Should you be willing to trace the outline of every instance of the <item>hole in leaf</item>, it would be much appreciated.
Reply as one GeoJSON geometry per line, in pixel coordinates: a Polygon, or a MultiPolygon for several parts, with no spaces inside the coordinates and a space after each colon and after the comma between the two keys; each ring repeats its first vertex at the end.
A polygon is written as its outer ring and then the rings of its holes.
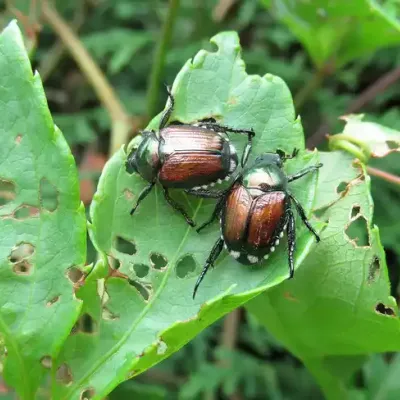
{"type": "Polygon", "coordinates": [[[29,258],[34,252],[34,246],[31,244],[26,242],[22,242],[17,245],[17,246],[13,248],[9,256],[10,262],[15,263],[22,260],[22,259],[29,258]]]}
{"type": "Polygon", "coordinates": [[[58,206],[58,192],[56,188],[48,179],[44,178],[42,178],[40,182],[40,191],[41,207],[47,210],[48,211],[52,212],[56,210],[58,206]]]}
{"type": "Polygon", "coordinates": [[[71,370],[69,366],[66,363],[62,363],[56,372],[56,380],[60,383],[64,385],[68,385],[72,383],[73,382],[73,378],[71,370]]]}
{"type": "Polygon", "coordinates": [[[75,267],[70,267],[69,269],[68,267],[66,274],[69,280],[74,284],[79,282],[83,278],[84,274],[82,271],[75,267]]]}
{"type": "Polygon", "coordinates": [[[23,205],[19,207],[14,211],[14,218],[19,220],[27,218],[32,217],[38,216],[40,211],[39,208],[33,206],[27,205],[23,205]]]}
{"type": "Polygon", "coordinates": [[[151,253],[150,258],[151,263],[153,267],[153,268],[161,270],[161,269],[165,268],[168,262],[168,260],[162,255],[158,253],[151,253]]]}
{"type": "Polygon", "coordinates": [[[360,206],[356,205],[355,204],[352,208],[351,213],[351,218],[353,218],[359,214],[360,212],[360,206]]]}
{"type": "Polygon", "coordinates": [[[399,143],[396,142],[391,140],[387,140],[386,143],[386,145],[390,148],[388,149],[395,150],[399,149],[400,146],[399,143]]]}
{"type": "Polygon", "coordinates": [[[383,315],[391,316],[395,316],[395,312],[394,311],[391,307],[387,307],[382,303],[378,303],[375,308],[375,310],[379,313],[383,315]]]}
{"type": "Polygon", "coordinates": [[[143,298],[146,302],[149,299],[150,295],[148,288],[141,284],[140,282],[132,280],[128,280],[129,284],[133,286],[139,293],[143,298]]]}
{"type": "Polygon", "coordinates": [[[196,263],[192,256],[190,255],[186,255],[188,256],[185,256],[179,260],[176,266],[176,272],[178,277],[180,278],[184,278],[190,273],[196,270],[196,263]]]}
{"type": "Polygon", "coordinates": [[[103,307],[102,313],[102,317],[104,320],[108,320],[113,321],[119,319],[119,316],[113,313],[105,307],[103,307]]]}
{"type": "Polygon", "coordinates": [[[124,195],[126,199],[126,200],[130,201],[133,201],[134,197],[134,195],[132,191],[128,189],[125,189],[124,191],[124,195]]]}
{"type": "Polygon", "coordinates": [[[0,206],[2,206],[10,202],[15,199],[16,195],[15,187],[14,183],[11,182],[0,178],[0,206]]]}
{"type": "Polygon", "coordinates": [[[149,266],[148,266],[144,264],[134,264],[133,267],[134,270],[136,275],[138,278],[142,278],[146,276],[148,274],[149,270],[149,266]]]}
{"type": "Polygon", "coordinates": [[[31,271],[32,265],[28,259],[31,257],[34,252],[34,247],[31,243],[22,242],[13,248],[9,256],[10,262],[14,264],[13,266],[13,270],[16,274],[21,275],[29,275],[31,271]]]}
{"type": "Polygon", "coordinates": [[[56,303],[58,300],[59,302],[60,296],[56,296],[50,300],[46,303],[46,306],[49,307],[56,303]]]}
{"type": "Polygon", "coordinates": [[[368,278],[368,282],[370,283],[374,282],[379,274],[380,270],[380,260],[378,256],[374,256],[369,266],[368,278]]]}
{"type": "Polygon", "coordinates": [[[52,358],[49,356],[43,356],[40,361],[43,367],[49,369],[52,367],[52,358]]]}
{"type": "Polygon", "coordinates": [[[336,189],[336,190],[338,194],[342,194],[346,190],[347,186],[347,182],[341,181],[343,182],[340,182],[336,189]]]}
{"type": "Polygon", "coordinates": [[[93,388],[89,388],[87,389],[86,389],[81,393],[80,400],[89,400],[94,397],[95,393],[95,390],[93,388]]]}
{"type": "Polygon", "coordinates": [[[136,248],[135,244],[121,237],[117,236],[115,246],[118,251],[122,253],[132,255],[136,253],[136,248]]]}
{"type": "Polygon", "coordinates": [[[20,134],[18,134],[15,139],[15,143],[18,145],[21,143],[22,139],[22,135],[20,134]]]}
{"type": "Polygon", "coordinates": [[[350,225],[346,229],[345,233],[348,238],[355,246],[360,247],[370,246],[369,236],[367,224],[365,217],[359,215],[355,220],[351,221],[350,225]]]}
{"type": "Polygon", "coordinates": [[[13,269],[14,272],[18,275],[29,275],[31,270],[32,264],[28,261],[24,259],[14,264],[13,269]]]}
{"type": "Polygon", "coordinates": [[[78,319],[71,331],[71,335],[72,334],[80,332],[88,334],[92,334],[97,331],[97,325],[95,320],[87,313],[85,313],[78,319]]]}

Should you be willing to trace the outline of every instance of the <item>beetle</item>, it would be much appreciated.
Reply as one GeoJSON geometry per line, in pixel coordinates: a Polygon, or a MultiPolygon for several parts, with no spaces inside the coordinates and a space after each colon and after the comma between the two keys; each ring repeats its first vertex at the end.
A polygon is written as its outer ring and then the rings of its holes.
{"type": "Polygon", "coordinates": [[[227,133],[247,134],[248,140],[242,156],[242,161],[247,158],[251,150],[252,139],[255,134],[254,129],[237,129],[218,124],[212,119],[203,120],[191,125],[187,124],[180,125],[176,124],[167,125],[174,108],[174,97],[167,86],[169,105],[162,115],[158,131],[142,131],[143,139],[137,148],[132,149],[127,159],[127,165],[149,183],[140,193],[136,204],[131,211],[131,216],[144,199],[151,191],[157,181],[161,184],[166,201],[177,211],[183,215],[189,225],[196,226],[182,206],[175,202],[169,195],[169,188],[176,188],[183,189],[189,192],[203,189],[229,179],[238,166],[238,158],[235,147],[230,143],[227,133]]]}
{"type": "Polygon", "coordinates": [[[200,197],[219,199],[209,220],[197,229],[198,233],[220,216],[221,236],[214,245],[208,257],[201,273],[195,285],[193,293],[194,298],[199,286],[208,270],[214,263],[224,247],[239,262],[246,265],[253,264],[266,260],[275,249],[283,235],[287,231],[288,250],[289,278],[294,276],[294,254],[296,242],[295,220],[291,205],[294,204],[304,224],[319,242],[320,238],[308,220],[302,206],[289,190],[288,184],[322,167],[321,163],[307,167],[292,175],[286,175],[283,170],[283,164],[288,159],[296,157],[299,151],[295,149],[291,155],[287,155],[279,149],[276,153],[266,153],[258,157],[251,166],[246,167],[237,177],[226,191],[203,191],[196,193],[200,197]]]}

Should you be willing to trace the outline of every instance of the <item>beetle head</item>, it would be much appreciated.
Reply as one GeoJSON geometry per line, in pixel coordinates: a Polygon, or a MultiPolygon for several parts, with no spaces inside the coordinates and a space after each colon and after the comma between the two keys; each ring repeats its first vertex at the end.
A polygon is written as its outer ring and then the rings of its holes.
{"type": "Polygon", "coordinates": [[[158,148],[159,142],[155,133],[151,131],[141,131],[142,139],[139,143],[134,143],[132,147],[126,163],[128,172],[135,172],[141,175],[146,181],[153,182],[157,175],[159,167],[159,161],[158,148]]]}
{"type": "Polygon", "coordinates": [[[275,165],[282,169],[283,164],[283,160],[279,153],[264,153],[256,158],[254,165],[257,165],[257,167],[268,167],[272,165],[275,165]]]}

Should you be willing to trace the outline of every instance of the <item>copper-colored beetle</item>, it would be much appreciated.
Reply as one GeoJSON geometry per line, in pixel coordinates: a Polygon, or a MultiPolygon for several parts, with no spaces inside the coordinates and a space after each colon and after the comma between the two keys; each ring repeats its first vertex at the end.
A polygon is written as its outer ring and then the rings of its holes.
{"type": "Polygon", "coordinates": [[[217,217],[221,215],[221,237],[215,244],[196,283],[193,295],[193,299],[200,284],[208,270],[214,263],[224,247],[228,250],[231,255],[241,263],[246,264],[254,264],[267,259],[270,253],[274,251],[285,231],[287,232],[288,248],[289,278],[293,277],[294,271],[294,262],[293,257],[295,246],[295,219],[290,205],[293,202],[303,222],[319,242],[320,238],[309,222],[301,205],[291,193],[288,188],[288,183],[300,178],[309,173],[318,170],[323,164],[308,167],[293,175],[286,176],[282,169],[284,160],[297,156],[298,151],[294,150],[291,156],[286,156],[283,152],[278,150],[277,153],[267,153],[257,158],[254,164],[244,170],[227,190],[218,192],[202,191],[196,194],[201,197],[220,198],[210,219],[197,229],[200,231],[217,217]]]}
{"type": "Polygon", "coordinates": [[[248,135],[248,142],[243,153],[242,162],[248,155],[251,150],[251,141],[255,134],[253,130],[237,129],[218,124],[212,119],[200,121],[192,125],[166,125],[173,111],[174,99],[167,87],[170,102],[161,119],[158,132],[146,131],[142,132],[143,139],[137,148],[133,149],[127,159],[127,165],[142,176],[149,183],[139,195],[136,206],[131,210],[131,216],[142,201],[150,192],[158,179],[162,187],[165,198],[172,207],[183,215],[190,226],[195,225],[182,206],[178,204],[169,196],[168,188],[175,188],[185,189],[189,192],[200,190],[229,179],[231,174],[237,169],[238,159],[235,148],[230,142],[226,133],[230,132],[248,135]]]}

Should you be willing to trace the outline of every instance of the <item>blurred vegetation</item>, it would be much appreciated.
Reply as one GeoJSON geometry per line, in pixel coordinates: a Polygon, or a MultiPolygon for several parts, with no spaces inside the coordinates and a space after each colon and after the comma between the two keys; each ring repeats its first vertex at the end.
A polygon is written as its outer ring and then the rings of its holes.
{"type": "MultiPolygon", "coordinates": [[[[349,112],[364,112],[367,119],[400,130],[400,45],[384,48],[374,48],[322,70],[318,50],[314,51],[312,59],[299,39],[282,21],[281,8],[263,0],[183,0],[179,1],[143,0],[56,0],[53,5],[57,13],[77,35],[104,74],[129,121],[129,138],[133,136],[147,121],[164,107],[166,98],[163,82],[171,83],[183,64],[201,48],[212,49],[209,38],[222,30],[234,30],[239,33],[248,72],[262,75],[268,72],[282,77],[294,95],[302,121],[309,148],[327,149],[325,134],[340,132],[344,123],[337,118],[349,112]],[[165,64],[154,79],[154,54],[163,37],[164,23],[174,2],[176,7],[176,19],[172,27],[170,42],[165,53],[165,64]],[[369,89],[378,82],[378,89],[367,95],[369,89]],[[389,85],[382,83],[388,77],[392,79],[389,85]]],[[[194,398],[215,399],[320,399],[322,394],[308,371],[245,312],[239,310],[209,328],[177,353],[149,371],[121,385],[108,398],[115,399],[133,398],[138,399],[194,398]]],[[[56,32],[52,16],[42,12],[40,1],[1,1],[1,22],[3,26],[12,18],[17,18],[24,31],[33,66],[41,75],[52,114],[72,149],[80,170],[82,199],[87,206],[90,202],[103,166],[110,152],[113,128],[109,114],[87,77],[56,32]]],[[[381,238],[386,251],[393,296],[398,298],[400,249],[400,186],[377,177],[372,177],[372,192],[375,204],[375,222],[381,229],[381,238]]],[[[369,356],[350,384],[350,399],[400,399],[400,382],[397,378],[400,364],[399,354],[369,356]]],[[[393,155],[371,162],[371,166],[400,177],[399,155],[393,155]]],[[[381,1],[394,20],[400,11],[400,1],[381,1]]],[[[91,247],[89,262],[94,261],[95,253],[91,247]]],[[[0,385],[0,393],[8,391],[0,385]]]]}

